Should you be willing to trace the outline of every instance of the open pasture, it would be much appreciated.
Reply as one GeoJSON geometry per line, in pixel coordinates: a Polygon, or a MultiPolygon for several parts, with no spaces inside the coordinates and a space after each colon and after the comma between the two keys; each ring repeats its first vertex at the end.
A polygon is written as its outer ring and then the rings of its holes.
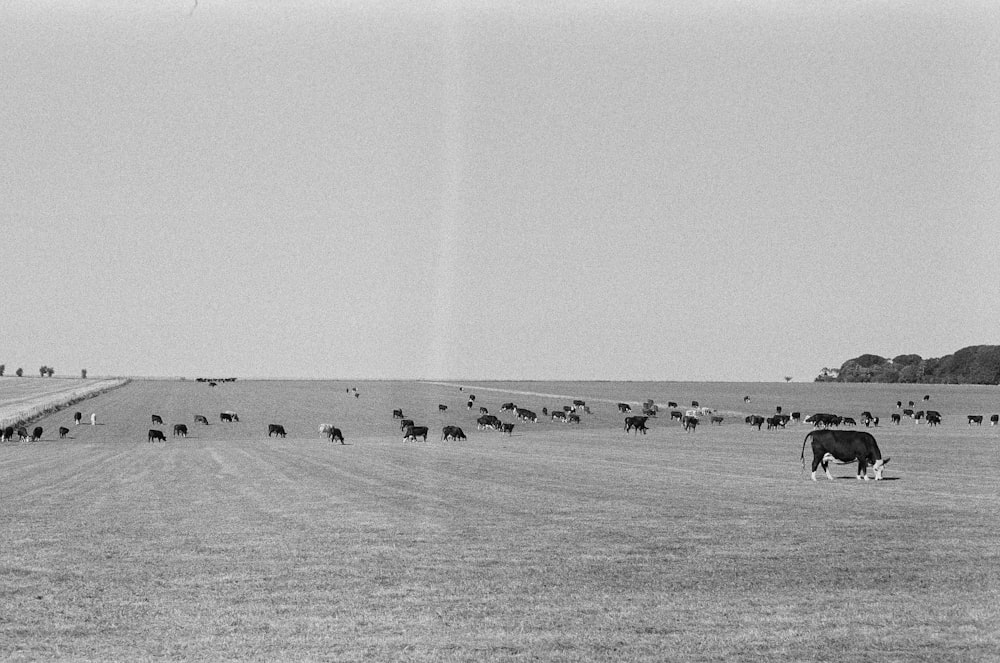
{"type": "MultiPolygon", "coordinates": [[[[964,415],[1000,411],[996,388],[878,385],[660,383],[464,383],[240,381],[216,386],[180,381],[138,381],[87,401],[100,425],[72,428],[71,439],[0,445],[0,658],[7,660],[663,660],[984,661],[1000,658],[1000,537],[995,522],[1000,503],[1000,428],[966,426],[964,415]],[[871,429],[890,462],[883,482],[856,482],[853,466],[834,466],[835,481],[810,482],[799,458],[806,425],[775,431],[750,430],[741,420],[748,413],[830,411],[853,416],[868,408],[886,421],[896,401],[908,395],[945,415],[938,429],[912,423],[871,429]],[[614,402],[650,399],[687,405],[694,399],[727,415],[725,423],[688,433],[662,415],[651,420],[648,435],[625,435],[614,402]],[[538,424],[517,422],[512,437],[475,429],[479,405],[495,413],[508,400],[538,412],[538,424]],[[574,398],[586,399],[592,410],[578,426],[551,422],[540,415],[574,398]],[[393,408],[432,430],[427,442],[403,443],[393,408]],[[316,430],[325,421],[342,428],[348,444],[330,444],[316,430]],[[444,424],[463,426],[468,442],[440,442],[444,424]],[[268,423],[284,424],[288,438],[267,438],[268,423]],[[151,426],[167,433],[167,443],[146,443],[151,426]],[[188,439],[171,437],[174,422],[188,425],[188,439]],[[220,423],[223,410],[237,411],[241,422],[220,423]]],[[[72,414],[62,410],[39,421],[48,431],[65,424],[72,414]]]]}

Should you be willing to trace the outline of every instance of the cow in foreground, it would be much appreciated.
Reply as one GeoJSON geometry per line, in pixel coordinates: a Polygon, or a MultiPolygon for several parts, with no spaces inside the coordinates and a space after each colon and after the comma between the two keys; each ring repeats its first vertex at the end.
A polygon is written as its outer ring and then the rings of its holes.
{"type": "Polygon", "coordinates": [[[817,469],[821,464],[829,479],[833,479],[828,467],[829,463],[834,460],[843,463],[858,462],[857,479],[868,480],[867,468],[871,465],[876,480],[881,480],[883,469],[889,458],[883,459],[875,439],[870,433],[858,431],[828,430],[813,430],[805,436],[801,456],[804,469],[804,451],[807,443],[811,443],[813,455],[811,479],[815,482],[817,469]]]}

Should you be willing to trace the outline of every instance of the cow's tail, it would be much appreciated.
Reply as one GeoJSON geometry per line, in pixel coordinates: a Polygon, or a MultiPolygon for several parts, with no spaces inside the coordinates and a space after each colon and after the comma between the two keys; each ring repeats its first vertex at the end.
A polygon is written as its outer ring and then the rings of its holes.
{"type": "Polygon", "coordinates": [[[804,463],[804,450],[807,442],[812,434],[811,430],[805,437],[803,443],[801,457],[802,467],[803,472],[805,468],[804,463]]]}

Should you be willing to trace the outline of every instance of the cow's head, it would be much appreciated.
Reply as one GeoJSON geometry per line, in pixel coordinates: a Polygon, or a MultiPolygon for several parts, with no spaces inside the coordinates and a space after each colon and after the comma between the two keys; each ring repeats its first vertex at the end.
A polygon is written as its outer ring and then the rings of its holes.
{"type": "Polygon", "coordinates": [[[885,465],[889,462],[890,458],[886,457],[885,459],[877,459],[872,468],[875,475],[875,480],[882,480],[882,472],[885,465]]]}

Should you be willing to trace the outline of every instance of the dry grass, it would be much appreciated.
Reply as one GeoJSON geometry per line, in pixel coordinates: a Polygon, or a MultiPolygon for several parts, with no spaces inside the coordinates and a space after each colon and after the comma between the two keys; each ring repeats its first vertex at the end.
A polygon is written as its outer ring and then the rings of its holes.
{"type": "MultiPolygon", "coordinates": [[[[996,467],[1000,456],[995,428],[969,429],[947,412],[944,428],[907,427],[879,431],[882,450],[893,457],[884,482],[808,481],[798,457],[805,428],[767,433],[729,424],[688,433],[659,419],[647,436],[625,436],[614,408],[597,404],[581,428],[549,423],[518,425],[512,438],[477,431],[461,395],[451,387],[401,383],[363,383],[359,400],[345,392],[351,383],[238,383],[217,387],[177,382],[136,382],[91,401],[105,426],[75,428],[73,440],[0,446],[0,657],[9,660],[369,660],[985,661],[1000,658],[996,467]],[[182,420],[193,432],[187,440],[147,445],[145,435],[153,411],[164,416],[165,432],[182,420]],[[390,414],[397,406],[433,430],[428,443],[403,443],[390,414]],[[348,445],[325,443],[315,428],[327,420],[344,429],[348,445]],[[446,422],[462,425],[470,441],[443,443],[435,435],[446,422]],[[288,440],[266,439],[266,424],[285,423],[288,440]],[[240,412],[240,424],[218,424],[218,412],[231,408],[240,412]],[[192,425],[195,412],[210,416],[211,426],[192,425]]],[[[477,402],[496,410],[503,400],[519,400],[539,410],[549,399],[481,391],[477,402]]],[[[49,429],[63,424],[60,413],[41,423],[49,429]]],[[[835,475],[851,478],[853,467],[836,467],[835,475]]]]}

